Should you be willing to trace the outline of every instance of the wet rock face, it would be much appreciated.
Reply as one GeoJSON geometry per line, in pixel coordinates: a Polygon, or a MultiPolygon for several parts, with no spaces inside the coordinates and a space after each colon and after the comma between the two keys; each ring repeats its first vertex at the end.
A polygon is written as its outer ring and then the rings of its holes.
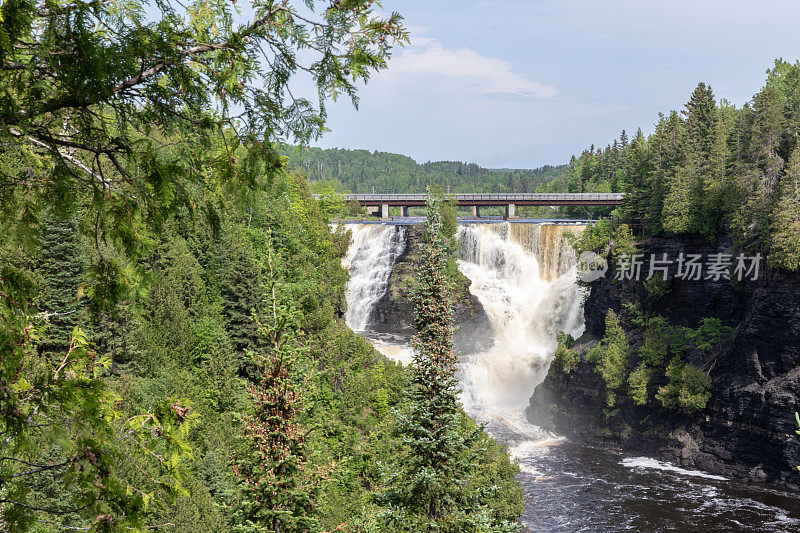
{"type": "MultiPolygon", "coordinates": [[[[752,482],[768,483],[791,490],[800,490],[800,436],[796,435],[795,411],[800,411],[800,274],[767,268],[764,261],[759,280],[739,282],[671,280],[668,293],[658,301],[649,301],[643,283],[615,282],[607,278],[593,282],[585,307],[587,332],[597,339],[604,335],[604,317],[609,308],[620,314],[635,358],[643,339],[643,329],[633,323],[623,303],[638,299],[652,312],[666,317],[672,324],[695,327],[702,318],[717,317],[734,332],[708,355],[687,353],[685,358],[708,371],[712,379],[712,398],[706,408],[694,417],[663,409],[652,397],[655,388],[668,380],[663,376],[653,376],[650,402],[641,408],[622,394],[613,413],[606,412],[604,384],[591,363],[581,362],[576,370],[566,375],[552,368],[544,382],[536,388],[526,413],[530,422],[591,443],[619,446],[691,467],[752,482]]],[[[642,243],[643,252],[676,257],[681,252],[706,254],[731,251],[732,245],[727,239],[713,245],[690,239],[654,238],[642,243]]],[[[596,340],[578,346],[587,351],[596,340]]]]}
{"type": "MultiPolygon", "coordinates": [[[[396,261],[390,278],[388,290],[375,306],[369,325],[370,332],[394,335],[405,341],[409,341],[415,332],[413,323],[414,315],[414,305],[410,299],[416,278],[415,269],[420,258],[419,245],[424,229],[422,225],[409,226],[405,251],[396,261]]],[[[457,329],[454,335],[455,349],[464,354],[488,350],[493,342],[492,326],[485,311],[477,298],[469,292],[470,281],[462,275],[455,286],[454,323],[457,329]]]]}

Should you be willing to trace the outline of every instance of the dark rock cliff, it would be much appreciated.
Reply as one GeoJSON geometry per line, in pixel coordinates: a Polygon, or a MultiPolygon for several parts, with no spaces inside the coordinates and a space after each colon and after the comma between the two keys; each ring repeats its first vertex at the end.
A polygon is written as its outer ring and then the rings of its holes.
{"type": "MultiPolygon", "coordinates": [[[[653,314],[660,314],[676,325],[696,327],[703,318],[717,317],[733,331],[709,353],[687,353],[685,357],[708,373],[712,381],[712,397],[705,409],[694,415],[664,409],[652,398],[654,390],[668,380],[662,375],[653,378],[648,405],[640,407],[622,393],[614,410],[607,409],[603,382],[592,363],[582,361],[567,375],[552,366],[545,381],[536,388],[526,413],[531,422],[589,443],[613,445],[673,461],[682,465],[753,482],[769,483],[791,490],[800,490],[800,436],[796,435],[795,411],[800,411],[800,275],[768,268],[763,261],[759,279],[740,281],[694,281],[671,279],[667,294],[656,300],[651,298],[640,281],[614,281],[607,277],[592,283],[585,308],[587,334],[576,347],[586,352],[604,333],[604,317],[610,308],[620,315],[634,357],[643,340],[643,328],[634,324],[626,302],[638,301],[653,314]]],[[[733,251],[729,239],[712,245],[693,239],[653,238],[641,243],[642,252],[675,258],[682,252],[708,254],[733,251]]]]}
{"type": "MultiPolygon", "coordinates": [[[[396,262],[390,278],[388,290],[375,306],[369,328],[372,332],[396,335],[405,341],[409,340],[415,332],[413,324],[414,312],[414,305],[409,299],[415,283],[415,270],[420,258],[419,243],[424,230],[424,225],[411,225],[407,233],[407,242],[406,249],[396,262]]],[[[485,350],[491,347],[493,336],[491,323],[478,299],[469,292],[470,280],[463,276],[459,276],[455,283],[454,323],[458,328],[454,335],[455,348],[462,353],[472,353],[485,350]]]]}

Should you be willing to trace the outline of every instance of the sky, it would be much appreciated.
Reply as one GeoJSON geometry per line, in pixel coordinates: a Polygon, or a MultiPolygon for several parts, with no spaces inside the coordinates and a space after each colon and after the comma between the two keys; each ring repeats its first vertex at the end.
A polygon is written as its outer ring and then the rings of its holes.
{"type": "Polygon", "coordinates": [[[427,0],[382,0],[382,11],[401,13],[411,34],[411,45],[395,50],[388,69],[374,76],[360,92],[361,101],[357,112],[346,99],[328,103],[328,132],[315,146],[387,151],[407,155],[420,162],[442,160],[474,162],[489,168],[527,168],[563,163],[592,144],[605,147],[623,130],[652,132],[659,113],[681,108],[699,81],[710,84],[718,99],[725,98],[740,108],[762,87],[766,71],[779,56],[792,62],[800,58],[800,2],[796,0],[558,0],[427,0]]]}

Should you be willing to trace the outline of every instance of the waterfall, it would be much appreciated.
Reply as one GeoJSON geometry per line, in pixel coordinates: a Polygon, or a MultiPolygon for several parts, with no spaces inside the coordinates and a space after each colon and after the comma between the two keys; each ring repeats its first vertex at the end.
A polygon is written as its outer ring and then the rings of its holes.
{"type": "MultiPolygon", "coordinates": [[[[461,251],[458,269],[472,281],[470,291],[478,298],[492,323],[494,337],[491,349],[476,354],[462,355],[461,374],[462,402],[471,415],[483,421],[499,422],[503,427],[495,430],[501,432],[523,433],[531,428],[524,420],[523,411],[535,387],[545,376],[556,345],[556,332],[565,331],[576,337],[583,333],[582,289],[576,285],[575,256],[566,236],[567,232],[580,233],[586,226],[504,222],[459,225],[457,236],[461,251]]],[[[368,331],[370,318],[377,303],[387,290],[390,276],[396,260],[405,251],[407,232],[402,226],[375,224],[349,224],[354,239],[342,263],[352,274],[348,285],[346,322],[354,330],[368,335],[376,348],[389,357],[408,363],[412,357],[411,348],[391,339],[377,338],[368,331]]],[[[540,442],[547,438],[537,433],[528,437],[540,442]]]]}
{"type": "Polygon", "coordinates": [[[488,351],[467,357],[462,362],[462,401],[472,415],[484,420],[496,418],[499,412],[511,410],[517,413],[527,402],[536,385],[543,379],[556,346],[557,331],[565,331],[576,337],[583,333],[582,289],[576,285],[575,256],[565,236],[567,231],[580,232],[584,227],[580,225],[567,226],[550,224],[504,223],[500,224],[472,224],[459,226],[457,236],[461,245],[460,271],[473,282],[469,290],[480,300],[492,323],[495,333],[494,346],[488,351]]]}
{"type": "Polygon", "coordinates": [[[350,271],[350,279],[346,292],[347,309],[345,319],[348,326],[355,331],[366,331],[374,307],[387,290],[390,276],[396,260],[405,251],[406,239],[406,229],[400,226],[377,224],[353,224],[348,226],[352,232],[352,243],[342,261],[343,266],[350,271]]]}

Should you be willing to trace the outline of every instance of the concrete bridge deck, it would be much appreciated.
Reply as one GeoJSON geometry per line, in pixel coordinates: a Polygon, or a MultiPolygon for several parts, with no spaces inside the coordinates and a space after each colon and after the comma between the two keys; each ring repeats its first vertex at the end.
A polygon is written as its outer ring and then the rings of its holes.
{"type": "MultiPolygon", "coordinates": [[[[471,206],[473,210],[473,217],[480,218],[480,206],[500,206],[505,207],[505,219],[510,220],[518,219],[515,212],[516,206],[617,206],[622,204],[624,197],[623,193],[464,193],[447,195],[455,200],[458,206],[471,206]]],[[[427,194],[346,194],[343,199],[347,202],[355,202],[367,207],[370,214],[380,215],[382,220],[390,220],[388,207],[401,207],[401,216],[408,217],[408,207],[425,206],[427,194]]]]}

